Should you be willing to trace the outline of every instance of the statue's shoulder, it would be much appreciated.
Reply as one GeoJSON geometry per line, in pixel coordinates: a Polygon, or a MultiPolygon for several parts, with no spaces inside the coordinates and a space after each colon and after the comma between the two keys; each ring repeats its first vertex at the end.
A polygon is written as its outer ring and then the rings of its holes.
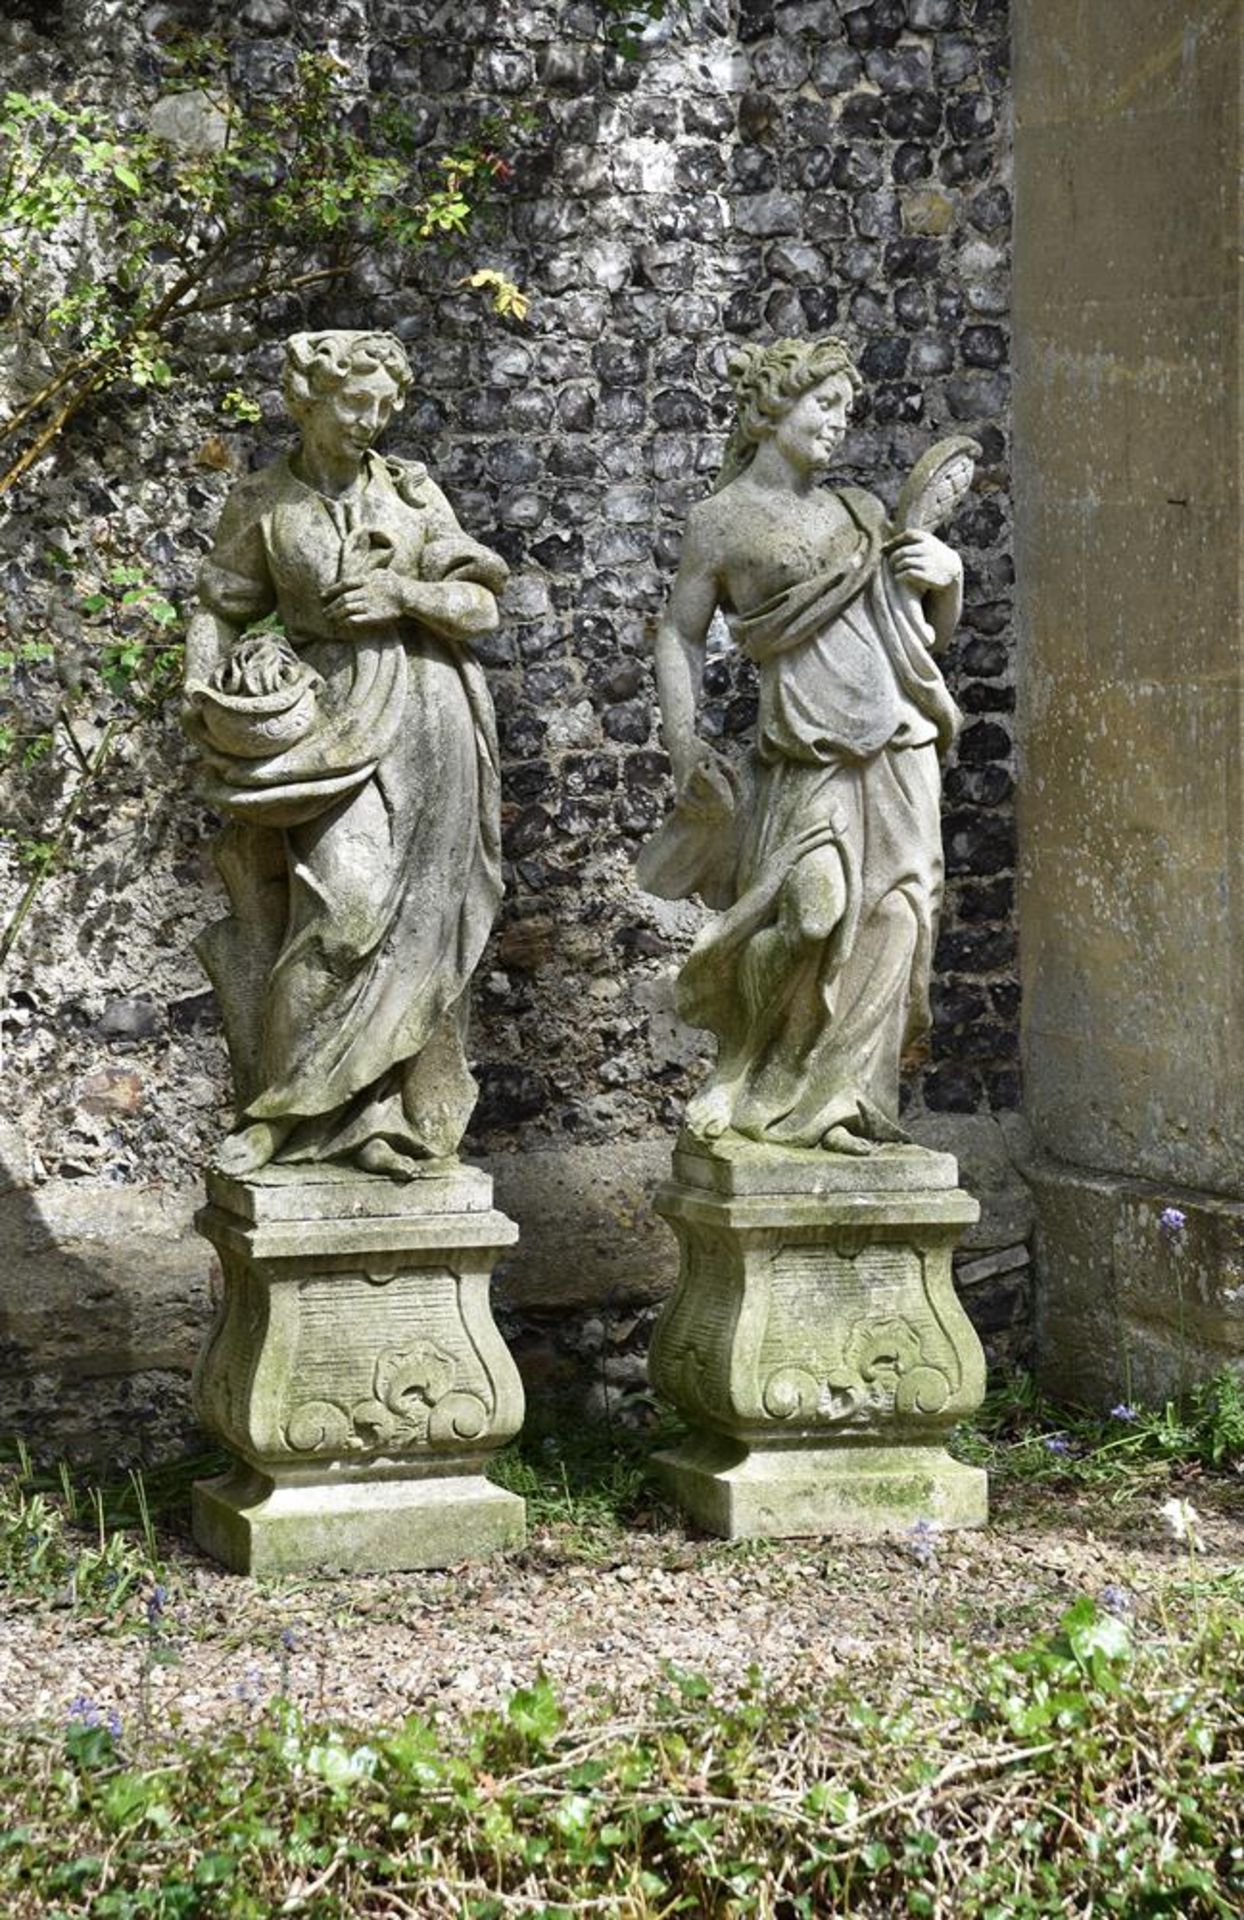
{"type": "Polygon", "coordinates": [[[280,458],[266,466],[238,477],[234,482],[225,498],[217,528],[217,540],[234,537],[255,525],[278,504],[289,496],[294,484],[285,459],[280,458]]]}
{"type": "Polygon", "coordinates": [[[692,505],[688,512],[684,537],[686,546],[703,551],[707,555],[716,554],[729,540],[731,528],[737,527],[738,513],[737,503],[730,500],[730,486],[722,490],[714,492],[692,505]]]}
{"type": "Polygon", "coordinates": [[[404,501],[412,507],[427,509],[443,501],[444,496],[432,478],[425,464],[417,460],[386,454],[383,458],[383,466],[394,487],[404,501]]]}
{"type": "Polygon", "coordinates": [[[848,485],[834,488],[835,494],[856,521],[869,531],[880,531],[888,522],[888,511],[884,503],[879,497],[864,489],[848,485]]]}

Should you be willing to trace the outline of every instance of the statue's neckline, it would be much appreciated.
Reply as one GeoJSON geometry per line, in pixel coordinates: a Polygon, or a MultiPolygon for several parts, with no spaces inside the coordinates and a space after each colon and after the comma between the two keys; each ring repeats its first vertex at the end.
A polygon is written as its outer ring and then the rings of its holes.
{"type": "Polygon", "coordinates": [[[329,507],[346,508],[358,502],[364,495],[375,476],[377,461],[373,448],[364,453],[357,475],[346,490],[339,494],[327,493],[302,476],[294,465],[296,456],[293,452],[284,454],[283,461],[287,472],[295,485],[329,507]]]}

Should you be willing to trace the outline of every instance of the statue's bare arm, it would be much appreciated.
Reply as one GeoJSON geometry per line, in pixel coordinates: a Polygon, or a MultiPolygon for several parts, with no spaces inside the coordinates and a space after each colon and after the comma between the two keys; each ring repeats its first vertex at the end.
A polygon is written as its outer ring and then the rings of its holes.
{"type": "MultiPolygon", "coordinates": [[[[324,598],[347,636],[400,619],[413,619],[440,637],[453,641],[467,641],[495,630],[500,620],[496,597],[490,586],[468,578],[424,579],[404,570],[381,569],[351,576],[329,589],[324,598]]],[[[403,497],[422,514],[427,531],[425,552],[444,540],[463,542],[462,530],[446,497],[430,478],[422,474],[417,485],[403,490],[403,497]]],[[[505,567],[496,561],[503,579],[505,567]]]]}
{"type": "Polygon", "coordinates": [[[424,582],[393,569],[378,569],[337,582],[324,593],[324,602],[343,636],[350,636],[405,619],[414,619],[440,636],[452,640],[467,640],[496,628],[499,619],[495,597],[489,589],[469,581],[424,582]]]}
{"type": "Polygon", "coordinates": [[[962,612],[963,592],[963,566],[958,554],[929,531],[908,530],[890,545],[890,565],[895,578],[921,595],[925,614],[934,630],[936,651],[945,646],[953,635],[962,612]]]}
{"type": "Polygon", "coordinates": [[[707,633],[720,599],[718,550],[712,532],[702,515],[693,512],[689,521],[678,573],[655,639],[655,668],[663,741],[670,757],[677,787],[680,791],[707,751],[695,728],[707,633]]]}

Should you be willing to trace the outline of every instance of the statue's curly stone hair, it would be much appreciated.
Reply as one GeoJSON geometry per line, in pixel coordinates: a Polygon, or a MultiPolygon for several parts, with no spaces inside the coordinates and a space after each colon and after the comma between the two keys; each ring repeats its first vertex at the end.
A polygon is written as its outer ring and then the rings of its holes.
{"type": "Polygon", "coordinates": [[[400,411],[413,378],[405,348],[395,334],[377,331],[336,329],[312,333],[300,332],[290,337],[286,343],[283,388],[286,405],[291,416],[297,421],[318,399],[343,384],[353,374],[380,368],[390,376],[398,390],[393,407],[400,411]]]}
{"type": "Polygon", "coordinates": [[[845,378],[854,392],[862,388],[862,379],[845,343],[834,335],[815,340],[779,339],[768,345],[744,345],[732,351],[727,366],[736,401],[736,417],[717,485],[719,490],[748,466],[760,442],[804,395],[832,377],[845,378]]]}

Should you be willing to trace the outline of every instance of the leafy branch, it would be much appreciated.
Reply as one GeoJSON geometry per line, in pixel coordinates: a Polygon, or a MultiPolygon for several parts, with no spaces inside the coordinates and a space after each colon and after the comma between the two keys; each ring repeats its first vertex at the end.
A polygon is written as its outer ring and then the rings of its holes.
{"type": "MultiPolygon", "coordinates": [[[[429,166],[421,158],[405,118],[392,107],[377,112],[365,136],[348,119],[341,64],[328,53],[303,53],[286,94],[243,109],[204,84],[190,91],[203,124],[195,151],[122,126],[95,107],[69,108],[49,99],[9,91],[0,116],[0,294],[9,304],[8,326],[36,346],[48,370],[41,386],[0,420],[0,496],[17,486],[95,395],[119,383],[157,389],[172,382],[176,344],[195,317],[246,307],[350,277],[365,259],[393,263],[429,245],[460,245],[493,187],[509,176],[510,164],[493,141],[461,146],[429,166]]],[[[481,277],[497,313],[518,316],[523,298],[503,274],[481,277]]]]}

